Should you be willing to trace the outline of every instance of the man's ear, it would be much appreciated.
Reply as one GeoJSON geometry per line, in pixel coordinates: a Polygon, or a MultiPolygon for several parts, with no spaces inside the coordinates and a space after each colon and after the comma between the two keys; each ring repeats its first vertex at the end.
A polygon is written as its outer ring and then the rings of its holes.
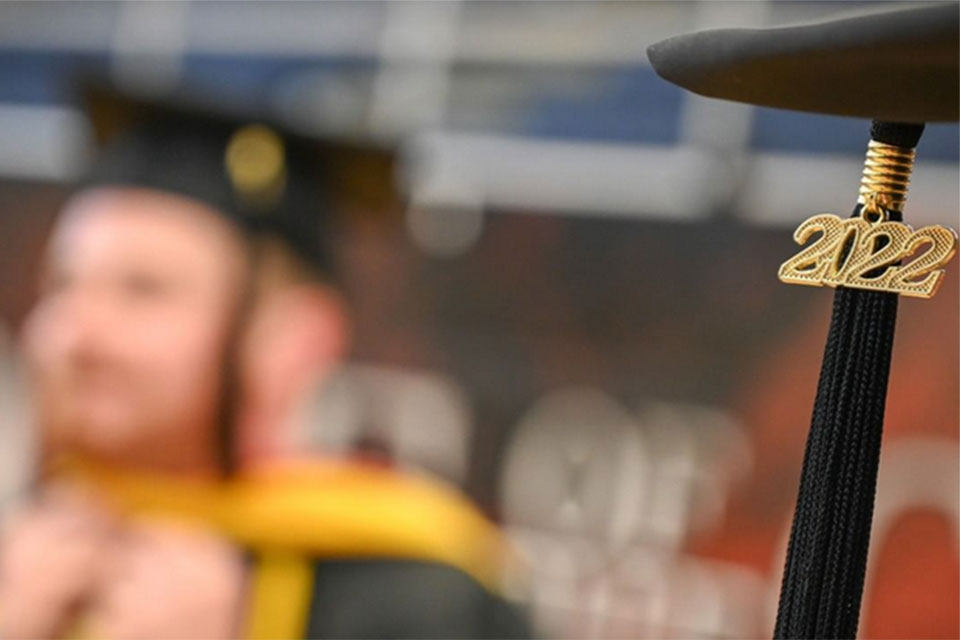
{"type": "Polygon", "coordinates": [[[281,290],[270,293],[260,306],[257,333],[250,347],[260,366],[268,370],[270,375],[289,382],[293,386],[298,382],[303,384],[315,382],[314,378],[325,375],[343,359],[348,342],[348,325],[345,308],[340,295],[331,289],[314,286],[287,286],[281,290]]]}
{"type": "Polygon", "coordinates": [[[345,306],[339,294],[331,289],[317,286],[287,286],[267,293],[258,301],[245,335],[242,362],[242,403],[239,417],[241,457],[269,455],[288,449],[296,438],[293,422],[308,393],[337,366],[344,356],[349,343],[348,324],[345,306]]]}

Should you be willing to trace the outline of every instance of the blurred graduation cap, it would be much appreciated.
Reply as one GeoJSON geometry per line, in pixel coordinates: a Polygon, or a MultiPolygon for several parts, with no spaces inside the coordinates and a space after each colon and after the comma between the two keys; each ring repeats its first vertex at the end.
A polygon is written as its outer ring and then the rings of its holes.
{"type": "Polygon", "coordinates": [[[648,56],[656,71],[667,80],[702,95],[770,107],[874,119],[857,204],[851,219],[823,213],[806,220],[793,236],[800,243],[812,242],[780,268],[783,281],[837,288],[807,445],[783,578],[774,638],[855,638],[864,582],[899,293],[931,297],[957,247],[954,231],[934,225],[916,231],[900,222],[916,148],[926,121],[957,121],[960,67],[960,3],[942,5],[928,5],[785,28],[711,30],[674,37],[648,47],[648,56]],[[903,263],[921,246],[921,256],[903,263]]]}
{"type": "Polygon", "coordinates": [[[885,11],[810,25],[759,29],[716,29],[676,36],[649,46],[648,55],[653,67],[664,79],[701,95],[764,106],[826,114],[861,117],[886,121],[915,123],[957,120],[960,108],[958,88],[958,31],[960,27],[960,5],[952,3],[885,11]]]}
{"type": "Polygon", "coordinates": [[[102,82],[88,81],[81,84],[80,95],[89,118],[98,152],[81,182],[80,187],[119,185],[149,188],[189,197],[214,208],[247,234],[272,234],[297,252],[304,260],[325,272],[331,268],[329,253],[324,247],[325,234],[336,225],[338,218],[356,213],[381,215],[397,208],[399,197],[394,187],[394,155],[386,146],[365,140],[298,134],[259,113],[249,113],[201,98],[183,95],[155,98],[126,93],[102,82]]]}

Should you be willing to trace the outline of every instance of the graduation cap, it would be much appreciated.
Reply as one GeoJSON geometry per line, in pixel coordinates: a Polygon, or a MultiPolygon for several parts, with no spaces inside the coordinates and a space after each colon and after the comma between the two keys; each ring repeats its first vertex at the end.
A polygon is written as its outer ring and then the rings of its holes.
{"type": "Polygon", "coordinates": [[[960,68],[960,4],[915,7],[787,28],[710,30],[676,37],[649,46],[648,56],[656,71],[665,79],[706,96],[777,108],[874,119],[854,215],[817,214],[801,224],[793,239],[807,246],[781,266],[778,276],[787,283],[836,287],[833,311],[805,455],[784,574],[774,636],[778,638],[855,638],[866,566],[898,296],[932,297],[944,276],[943,267],[956,252],[956,233],[936,225],[915,230],[901,222],[916,146],[927,121],[957,121],[960,68]]]}
{"type": "Polygon", "coordinates": [[[881,12],[811,25],[758,29],[714,29],[678,36],[650,45],[647,54],[656,72],[668,81],[705,96],[777,108],[890,121],[919,123],[957,120],[959,107],[957,34],[960,11],[955,3],[881,12]]]}
{"type": "Polygon", "coordinates": [[[394,187],[394,156],[388,148],[370,141],[332,137],[315,137],[294,132],[262,114],[246,112],[207,100],[179,95],[163,99],[153,99],[122,92],[102,83],[87,82],[81,91],[98,151],[88,172],[81,180],[81,187],[119,185],[149,188],[189,197],[210,206],[247,234],[275,236],[320,272],[330,272],[331,262],[325,239],[339,217],[355,213],[381,213],[395,209],[399,197],[394,187]]]}

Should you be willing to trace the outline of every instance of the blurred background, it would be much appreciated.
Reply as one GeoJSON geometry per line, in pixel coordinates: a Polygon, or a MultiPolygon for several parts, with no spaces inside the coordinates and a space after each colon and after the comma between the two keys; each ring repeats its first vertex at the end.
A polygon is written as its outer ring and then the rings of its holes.
{"type": "MultiPolygon", "coordinates": [[[[5,498],[11,496],[29,463],[23,392],[17,374],[16,333],[34,295],[36,264],[54,215],[92,148],[89,127],[70,94],[77,74],[102,74],[135,92],[195,91],[267,110],[296,130],[372,135],[400,146],[399,175],[410,205],[392,216],[354,221],[340,231],[339,252],[355,304],[356,343],[349,363],[317,395],[314,446],[333,451],[375,438],[404,465],[436,473],[460,485],[507,530],[530,566],[530,605],[544,637],[756,637],[769,635],[832,297],[828,290],[780,285],[775,274],[780,263],[796,251],[791,232],[806,216],[821,212],[843,213],[853,206],[869,130],[867,121],[790,113],[700,98],[659,80],[646,59],[646,46],[665,37],[701,28],[787,24],[882,8],[891,3],[755,1],[747,2],[128,2],[0,3],[0,481],[5,498]]],[[[958,289],[955,263],[936,299],[901,302],[863,623],[863,637],[959,637],[958,289]]],[[[958,127],[930,124],[921,141],[906,216],[912,224],[959,224],[958,127]]]]}

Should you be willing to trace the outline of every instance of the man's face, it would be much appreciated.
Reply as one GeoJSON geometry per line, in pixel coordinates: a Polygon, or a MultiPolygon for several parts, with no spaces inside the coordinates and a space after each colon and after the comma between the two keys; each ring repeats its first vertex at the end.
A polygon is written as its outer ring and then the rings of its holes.
{"type": "Polygon", "coordinates": [[[182,470],[209,465],[218,409],[225,339],[243,272],[242,246],[230,226],[205,206],[178,196],[140,189],[110,188],[82,192],[67,204],[49,246],[40,299],[28,318],[24,335],[36,413],[45,443],[56,450],[66,450],[127,464],[182,470]]]}

